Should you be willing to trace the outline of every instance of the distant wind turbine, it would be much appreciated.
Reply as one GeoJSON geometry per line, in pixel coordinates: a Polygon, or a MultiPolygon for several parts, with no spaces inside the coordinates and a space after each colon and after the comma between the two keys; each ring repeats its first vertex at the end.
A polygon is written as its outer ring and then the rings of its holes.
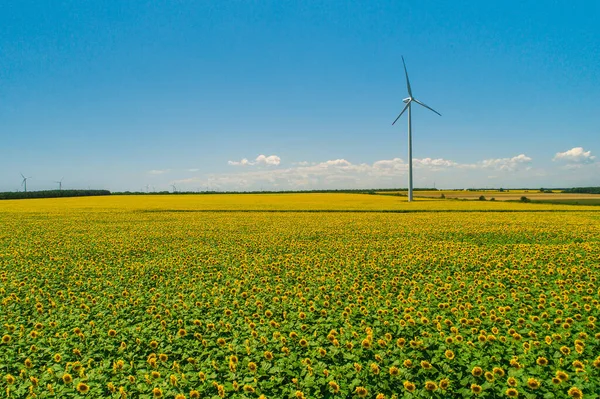
{"type": "Polygon", "coordinates": [[[425,104],[413,97],[408,75],[405,63],[403,56],[402,58],[406,79],[408,94],[409,96],[402,100],[406,105],[392,124],[393,126],[408,108],[408,145],[409,179],[409,186],[408,201],[413,201],[413,183],[412,160],[412,136],[411,113],[411,107],[412,101],[428,109],[441,116],[441,114],[425,104]]]}
{"type": "Polygon", "coordinates": [[[62,190],[62,182],[64,178],[63,176],[59,181],[55,181],[55,183],[59,184],[59,191],[62,190]]]}
{"type": "Polygon", "coordinates": [[[174,194],[177,190],[176,189],[176,185],[175,184],[171,184],[171,186],[173,190],[174,194]]]}
{"type": "Polygon", "coordinates": [[[27,184],[26,184],[28,179],[32,178],[30,177],[25,177],[21,172],[22,179],[23,177],[22,184],[20,185],[24,186],[24,192],[27,192],[27,184]]]}

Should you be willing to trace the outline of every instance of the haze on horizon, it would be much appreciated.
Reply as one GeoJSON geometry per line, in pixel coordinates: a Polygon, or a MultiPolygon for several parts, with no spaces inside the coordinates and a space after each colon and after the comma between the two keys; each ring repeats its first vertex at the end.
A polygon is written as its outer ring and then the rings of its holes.
{"type": "Polygon", "coordinates": [[[406,187],[407,132],[404,118],[391,127],[407,94],[400,56],[405,56],[414,95],[441,113],[442,118],[423,109],[413,109],[413,139],[415,187],[563,187],[600,185],[600,64],[600,3],[594,1],[541,3],[534,1],[460,4],[434,1],[407,4],[393,1],[219,2],[180,4],[133,1],[121,4],[107,1],[55,3],[47,0],[4,3],[0,9],[0,192],[22,189],[20,172],[29,177],[28,190],[54,189],[63,175],[63,188],[101,188],[115,191],[168,190],[173,183],[181,190],[295,190],[406,187]]]}

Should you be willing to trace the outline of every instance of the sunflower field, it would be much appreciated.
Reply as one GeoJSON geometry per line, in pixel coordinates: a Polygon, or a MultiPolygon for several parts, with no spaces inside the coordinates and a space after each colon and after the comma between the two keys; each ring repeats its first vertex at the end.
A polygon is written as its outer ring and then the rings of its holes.
{"type": "MultiPolygon", "coordinates": [[[[0,202],[0,398],[442,398],[598,398],[600,394],[600,208],[568,206],[539,208],[536,204],[486,204],[485,212],[474,209],[442,212],[444,201],[432,201],[434,213],[422,202],[414,213],[407,204],[399,206],[407,212],[303,212],[299,208],[309,194],[295,194],[278,201],[277,210],[285,209],[285,200],[291,212],[266,212],[260,209],[204,209],[202,196],[120,197],[10,201],[0,202]]],[[[365,196],[371,210],[384,210],[398,198],[365,196]]],[[[329,194],[333,203],[343,203],[342,194],[329,194]]],[[[219,203],[217,194],[205,200],[219,203]]]]}

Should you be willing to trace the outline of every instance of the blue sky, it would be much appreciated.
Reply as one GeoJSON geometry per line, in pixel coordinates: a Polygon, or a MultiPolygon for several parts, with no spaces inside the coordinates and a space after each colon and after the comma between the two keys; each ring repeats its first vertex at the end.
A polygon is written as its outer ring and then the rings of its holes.
{"type": "Polygon", "coordinates": [[[413,2],[401,1],[125,1],[21,1],[0,2],[0,191],[21,190],[21,172],[30,177],[28,190],[55,188],[61,176],[65,188],[105,188],[113,190],[167,189],[174,183],[179,190],[218,189],[226,190],[406,187],[407,133],[405,117],[391,127],[407,94],[400,56],[405,55],[414,96],[442,113],[442,118],[422,108],[413,108],[413,138],[416,186],[457,187],[550,187],[600,185],[600,3],[596,1],[413,2]]]}

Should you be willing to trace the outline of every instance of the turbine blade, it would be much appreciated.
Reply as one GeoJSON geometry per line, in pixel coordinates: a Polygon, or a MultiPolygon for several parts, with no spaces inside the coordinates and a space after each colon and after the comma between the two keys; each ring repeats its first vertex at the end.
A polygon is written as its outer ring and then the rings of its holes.
{"type": "Polygon", "coordinates": [[[407,86],[409,97],[413,98],[412,97],[412,92],[410,84],[408,75],[407,70],[403,56],[402,55],[402,59],[404,67],[406,79],[407,86]]]}
{"type": "Polygon", "coordinates": [[[440,116],[442,116],[441,114],[425,104],[416,99],[414,99],[412,100],[424,107],[432,111],[440,116]]]}
{"type": "Polygon", "coordinates": [[[20,174],[24,179],[25,177],[21,172],[20,174]]]}
{"type": "Polygon", "coordinates": [[[406,111],[410,104],[410,100],[405,106],[401,112],[398,116],[394,121],[392,124],[393,126],[405,111],[406,111]]]}

